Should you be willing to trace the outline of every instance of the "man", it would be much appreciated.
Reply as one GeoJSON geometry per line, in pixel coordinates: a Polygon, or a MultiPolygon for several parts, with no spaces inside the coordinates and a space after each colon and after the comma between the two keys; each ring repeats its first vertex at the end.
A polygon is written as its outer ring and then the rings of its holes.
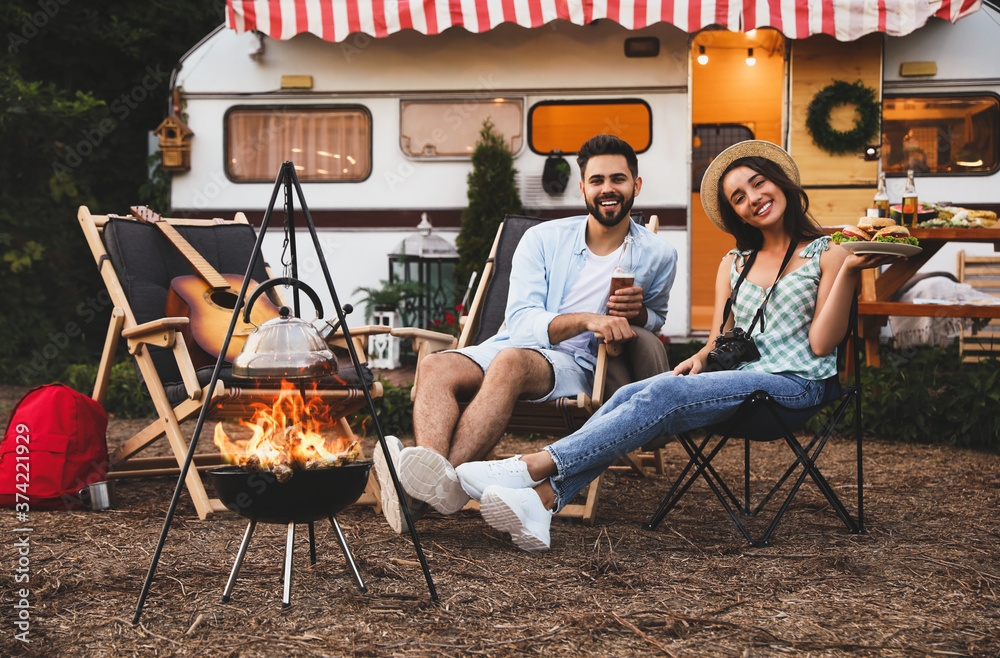
{"type": "MultiPolygon", "coordinates": [[[[526,231],[515,252],[504,326],[496,336],[477,346],[427,355],[421,359],[413,415],[416,447],[404,448],[396,437],[385,438],[405,494],[412,519],[420,516],[429,506],[446,515],[460,510],[470,499],[459,483],[454,467],[486,457],[502,436],[516,400],[543,402],[592,390],[596,353],[595,331],[611,344],[632,341],[652,342],[660,354],[657,368],[666,370],[665,352],[655,335],[664,322],[670,289],[675,275],[676,251],[665,241],[630,221],[630,211],[642,184],[634,151],[625,141],[610,135],[597,135],[582,145],[577,159],[581,174],[580,190],[590,215],[545,222],[526,231]],[[633,285],[608,296],[609,283],[627,235],[642,254],[633,285]],[[458,400],[471,400],[464,413],[460,413],[458,400]]],[[[379,443],[374,454],[375,471],[381,488],[383,513],[395,532],[407,531],[405,519],[379,443]]]]}

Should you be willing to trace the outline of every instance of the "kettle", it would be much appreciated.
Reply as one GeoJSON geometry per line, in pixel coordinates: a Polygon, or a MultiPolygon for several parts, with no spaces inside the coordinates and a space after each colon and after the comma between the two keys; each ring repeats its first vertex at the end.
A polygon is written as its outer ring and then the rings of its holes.
{"type": "MultiPolygon", "coordinates": [[[[249,379],[284,379],[291,380],[314,379],[336,374],[338,369],[337,359],[313,324],[291,315],[291,311],[286,305],[279,309],[279,317],[273,318],[254,328],[247,338],[242,350],[232,362],[232,373],[234,377],[249,379]]],[[[288,285],[302,290],[308,295],[316,310],[317,319],[322,316],[322,306],[318,295],[305,283],[290,277],[276,277],[266,281],[255,288],[247,302],[243,315],[244,322],[251,324],[250,311],[257,298],[265,291],[277,285],[288,285]]]]}

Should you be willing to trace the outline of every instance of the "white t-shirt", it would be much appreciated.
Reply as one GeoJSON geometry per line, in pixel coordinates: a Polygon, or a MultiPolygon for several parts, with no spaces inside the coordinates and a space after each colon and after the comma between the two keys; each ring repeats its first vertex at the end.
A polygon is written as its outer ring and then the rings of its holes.
{"type": "MultiPolygon", "coordinates": [[[[595,313],[605,313],[611,284],[612,274],[619,262],[622,246],[605,256],[597,256],[587,249],[585,266],[579,277],[560,305],[558,315],[584,312],[595,313]]],[[[591,336],[590,332],[584,332],[555,345],[555,349],[572,353],[576,350],[586,350],[591,336]]]]}

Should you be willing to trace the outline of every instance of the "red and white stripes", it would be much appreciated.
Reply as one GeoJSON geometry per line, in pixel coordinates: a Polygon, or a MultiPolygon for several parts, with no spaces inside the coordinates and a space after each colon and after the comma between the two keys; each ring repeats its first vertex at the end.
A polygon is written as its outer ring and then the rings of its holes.
{"type": "Polygon", "coordinates": [[[770,0],[278,0],[227,0],[227,26],[239,32],[256,30],[276,39],[287,39],[306,31],[328,41],[341,41],[354,32],[381,37],[409,28],[424,34],[436,34],[458,25],[471,32],[484,32],[508,21],[526,27],[537,27],[559,18],[582,26],[599,19],[610,19],[631,30],[665,21],[691,33],[715,23],[733,31],[767,27],[777,28],[790,39],[824,33],[846,42],[875,31],[897,36],[910,33],[934,15],[953,22],[979,9],[981,0],[770,0]]]}

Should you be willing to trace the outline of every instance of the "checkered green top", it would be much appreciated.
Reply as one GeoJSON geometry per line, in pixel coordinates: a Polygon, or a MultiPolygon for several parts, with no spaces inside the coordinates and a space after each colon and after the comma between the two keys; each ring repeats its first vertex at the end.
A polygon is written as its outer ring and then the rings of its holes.
{"type": "MultiPolygon", "coordinates": [[[[810,347],[808,334],[813,318],[821,274],[820,255],[829,248],[830,237],[821,237],[810,243],[798,254],[809,261],[780,279],[764,310],[763,319],[754,329],[752,335],[761,355],[761,359],[740,365],[739,369],[760,372],[793,374],[809,380],[819,381],[835,375],[837,371],[835,354],[824,357],[815,356],[810,347]]],[[[746,329],[751,323],[760,305],[770,289],[765,289],[745,279],[740,288],[734,307],[736,326],[746,329]]],[[[751,252],[732,250],[729,254],[735,254],[730,276],[732,287],[740,276],[736,266],[742,267],[745,259],[751,252]]]]}

